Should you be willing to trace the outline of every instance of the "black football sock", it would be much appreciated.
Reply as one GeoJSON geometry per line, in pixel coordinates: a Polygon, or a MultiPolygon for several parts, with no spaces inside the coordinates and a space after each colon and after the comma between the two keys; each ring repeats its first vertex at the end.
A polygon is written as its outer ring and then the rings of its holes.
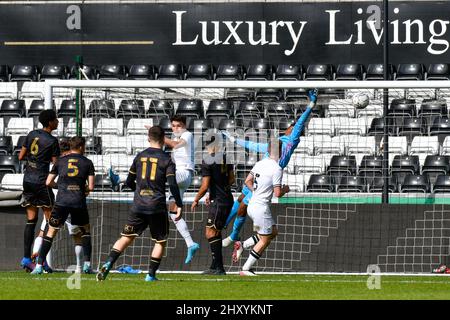
{"type": "Polygon", "coordinates": [[[149,270],[148,274],[154,277],[159,267],[161,262],[161,258],[157,258],[151,257],[150,261],[149,270]]]}
{"type": "Polygon", "coordinates": [[[37,262],[38,263],[42,265],[45,260],[47,255],[51,248],[53,240],[54,239],[47,236],[44,236],[43,239],[40,250],[39,251],[39,256],[37,262]]]}
{"type": "Polygon", "coordinates": [[[37,222],[37,217],[36,219],[27,221],[24,231],[24,257],[27,258],[31,258],[31,254],[33,242],[34,241],[35,229],[37,222]]]}
{"type": "Polygon", "coordinates": [[[208,239],[209,244],[210,244],[212,259],[213,260],[212,265],[212,269],[218,269],[222,270],[224,269],[223,265],[222,246],[222,238],[220,235],[212,238],[208,239]]]}

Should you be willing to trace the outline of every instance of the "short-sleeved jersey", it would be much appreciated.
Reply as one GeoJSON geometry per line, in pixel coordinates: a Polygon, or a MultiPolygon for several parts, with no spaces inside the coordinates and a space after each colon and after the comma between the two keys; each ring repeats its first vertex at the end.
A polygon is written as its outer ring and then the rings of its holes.
{"type": "Polygon", "coordinates": [[[159,213],[167,210],[166,205],[165,187],[168,176],[175,176],[176,167],[172,160],[170,155],[160,149],[150,147],[138,154],[135,158],[129,172],[131,174],[136,176],[136,189],[134,195],[133,207],[131,208],[132,212],[146,214],[152,214],[159,213]]]}
{"type": "Polygon", "coordinates": [[[266,205],[270,203],[273,196],[273,189],[277,186],[281,186],[283,173],[282,169],[277,161],[270,158],[266,158],[256,163],[250,173],[254,176],[253,193],[250,203],[256,203],[266,205]]]}
{"type": "Polygon", "coordinates": [[[228,164],[207,164],[203,163],[201,167],[201,171],[202,177],[210,176],[209,194],[210,192],[210,200],[215,202],[219,204],[228,205],[233,203],[233,197],[231,191],[231,187],[229,181],[231,175],[233,171],[233,166],[228,164]]]}
{"type": "Polygon", "coordinates": [[[27,182],[37,184],[45,184],[49,171],[49,166],[53,157],[59,156],[60,152],[58,140],[49,133],[41,129],[40,129],[29,132],[22,146],[27,149],[24,181],[27,182]]]}
{"type": "Polygon", "coordinates": [[[82,208],[86,208],[86,185],[89,176],[95,176],[95,169],[91,160],[80,154],[69,154],[59,158],[52,168],[51,173],[58,176],[57,184],[58,190],[55,205],[63,207],[82,208]]]}
{"type": "Polygon", "coordinates": [[[175,163],[177,168],[178,169],[194,170],[194,165],[193,160],[194,156],[194,152],[193,135],[188,131],[184,131],[180,137],[172,137],[173,140],[178,141],[182,139],[187,142],[181,147],[172,149],[172,159],[175,163]]]}

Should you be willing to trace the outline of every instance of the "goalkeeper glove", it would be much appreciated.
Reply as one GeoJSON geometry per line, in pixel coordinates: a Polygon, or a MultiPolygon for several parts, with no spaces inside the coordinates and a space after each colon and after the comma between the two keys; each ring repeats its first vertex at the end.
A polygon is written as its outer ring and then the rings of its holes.
{"type": "Polygon", "coordinates": [[[309,100],[314,103],[316,103],[317,99],[318,91],[317,89],[311,89],[313,90],[309,90],[308,93],[309,100]]]}

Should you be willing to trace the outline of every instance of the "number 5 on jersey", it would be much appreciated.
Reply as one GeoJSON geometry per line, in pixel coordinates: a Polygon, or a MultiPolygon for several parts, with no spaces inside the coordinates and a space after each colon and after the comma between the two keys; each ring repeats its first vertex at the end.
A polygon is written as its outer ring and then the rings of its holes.
{"type": "Polygon", "coordinates": [[[141,177],[142,179],[146,179],[147,175],[147,164],[148,160],[151,164],[150,179],[150,180],[154,181],[156,178],[156,172],[158,159],[157,158],[153,158],[141,157],[140,159],[142,163],[142,173],[141,177]]]}
{"type": "Polygon", "coordinates": [[[69,159],[68,162],[68,170],[72,170],[71,172],[69,171],[67,175],[70,177],[73,177],[78,175],[79,171],[79,168],[73,163],[77,163],[79,161],[76,159],[69,159]]]}

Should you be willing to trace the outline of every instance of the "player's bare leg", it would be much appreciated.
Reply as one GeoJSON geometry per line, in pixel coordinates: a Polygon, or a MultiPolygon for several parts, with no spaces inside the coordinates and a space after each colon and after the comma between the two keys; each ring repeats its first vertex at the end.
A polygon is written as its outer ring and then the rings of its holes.
{"type": "Polygon", "coordinates": [[[259,241],[255,245],[243,267],[239,275],[246,276],[253,276],[256,274],[252,270],[252,266],[257,262],[262,255],[265,250],[274,238],[278,235],[278,231],[275,225],[272,228],[272,233],[269,235],[264,235],[258,234],[259,241]]]}

